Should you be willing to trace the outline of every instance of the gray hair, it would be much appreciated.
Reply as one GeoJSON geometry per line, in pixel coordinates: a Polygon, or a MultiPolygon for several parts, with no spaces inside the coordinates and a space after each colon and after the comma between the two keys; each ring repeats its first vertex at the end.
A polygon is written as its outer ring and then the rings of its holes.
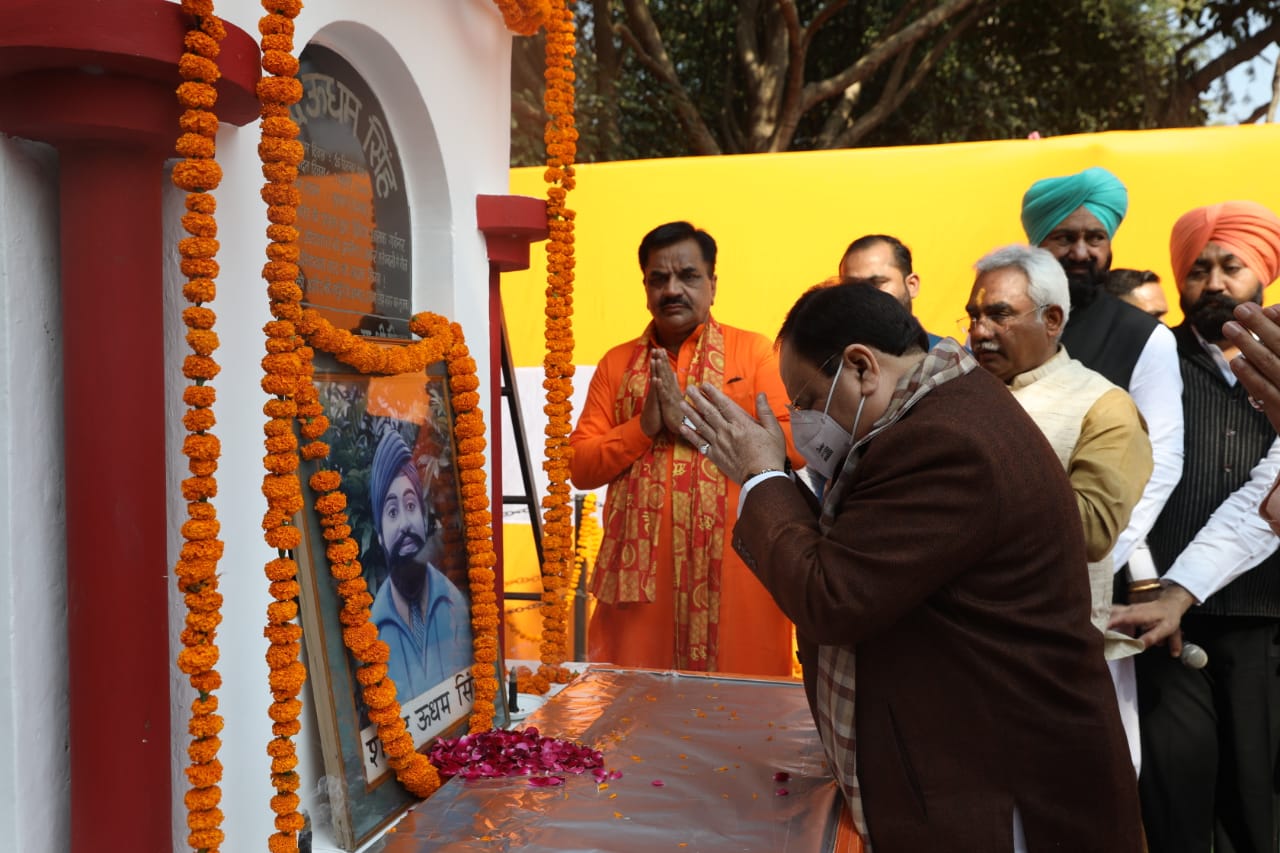
{"type": "Polygon", "coordinates": [[[1022,244],[1014,244],[993,250],[981,258],[974,266],[979,274],[1012,268],[1021,271],[1028,280],[1027,295],[1036,306],[1058,305],[1063,313],[1063,325],[1067,322],[1071,310],[1068,280],[1060,262],[1047,250],[1022,244]]]}

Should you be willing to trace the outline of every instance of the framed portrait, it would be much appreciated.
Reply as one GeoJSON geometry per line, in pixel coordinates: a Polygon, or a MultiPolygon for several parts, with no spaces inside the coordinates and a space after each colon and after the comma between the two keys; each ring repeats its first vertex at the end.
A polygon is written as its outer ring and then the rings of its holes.
{"type": "MultiPolygon", "coordinates": [[[[469,584],[448,382],[443,361],[422,373],[391,377],[369,376],[318,357],[315,383],[330,426],[323,439],[331,446],[327,466],[341,473],[350,525],[373,604],[371,617],[390,652],[388,667],[406,723],[420,751],[438,737],[465,733],[474,699],[473,656],[469,584]]],[[[319,517],[313,510],[315,496],[308,491],[298,563],[304,635],[337,842],[353,851],[416,800],[395,779],[361,696],[356,660],[342,643],[341,600],[329,570],[319,517]]],[[[303,486],[319,465],[303,462],[303,486]]]]}

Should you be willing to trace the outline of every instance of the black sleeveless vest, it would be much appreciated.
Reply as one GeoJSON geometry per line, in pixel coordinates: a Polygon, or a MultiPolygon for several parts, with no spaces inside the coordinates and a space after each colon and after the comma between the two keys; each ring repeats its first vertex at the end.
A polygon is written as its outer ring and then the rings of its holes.
{"type": "Polygon", "coordinates": [[[1127,390],[1137,361],[1158,321],[1153,317],[1099,288],[1091,303],[1078,308],[1074,304],[1060,341],[1071,356],[1117,385],[1127,390]]]}
{"type": "MultiPolygon", "coordinates": [[[[1249,480],[1251,470],[1267,453],[1277,436],[1264,414],[1251,408],[1243,385],[1229,386],[1211,356],[1203,348],[1186,321],[1174,330],[1184,388],[1185,456],[1182,477],[1147,538],[1158,571],[1163,574],[1226,498],[1249,480]]],[[[1280,552],[1276,552],[1189,612],[1213,615],[1280,617],[1280,552]]]]}

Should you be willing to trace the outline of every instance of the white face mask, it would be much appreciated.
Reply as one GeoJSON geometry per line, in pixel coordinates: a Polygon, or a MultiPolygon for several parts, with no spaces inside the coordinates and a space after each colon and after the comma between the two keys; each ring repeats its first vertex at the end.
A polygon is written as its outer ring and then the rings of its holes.
{"type": "Polygon", "coordinates": [[[823,411],[796,409],[791,411],[790,418],[793,441],[797,450],[805,459],[810,469],[830,481],[836,472],[836,466],[843,462],[853,444],[853,436],[856,432],[866,398],[861,395],[853,426],[853,434],[843,429],[837,421],[827,413],[843,366],[843,358],[833,379],[823,411]]]}

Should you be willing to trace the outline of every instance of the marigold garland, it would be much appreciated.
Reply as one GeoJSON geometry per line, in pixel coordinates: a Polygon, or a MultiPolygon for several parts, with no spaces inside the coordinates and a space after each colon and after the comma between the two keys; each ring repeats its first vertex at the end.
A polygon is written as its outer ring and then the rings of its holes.
{"type": "Polygon", "coordinates": [[[266,403],[265,446],[263,492],[269,506],[263,518],[264,539],[279,553],[265,568],[274,601],[268,605],[264,635],[268,640],[269,685],[273,701],[269,708],[273,737],[266,750],[272,758],[271,781],[276,793],[271,799],[276,831],[267,839],[270,853],[297,853],[297,834],[306,821],[298,811],[300,780],[296,772],[297,756],[293,737],[301,729],[299,695],[307,674],[299,658],[301,629],[297,624],[297,567],[292,551],[301,543],[301,532],[290,521],[304,504],[296,469],[307,450],[280,438],[292,432],[292,418],[303,414],[305,403],[298,399],[298,392],[309,358],[293,325],[299,316],[296,263],[281,258],[296,258],[298,231],[289,227],[296,219],[297,196],[292,184],[303,151],[296,139],[298,128],[289,117],[289,107],[301,99],[301,85],[293,76],[297,66],[267,59],[281,51],[292,54],[293,20],[302,8],[299,0],[262,0],[267,14],[260,21],[264,75],[258,83],[261,121],[260,156],[266,181],[261,194],[268,207],[268,261],[263,270],[273,319],[263,328],[266,335],[262,388],[277,399],[266,403]]]}
{"type": "Polygon", "coordinates": [[[575,186],[574,169],[577,136],[574,118],[574,91],[575,21],[566,0],[550,0],[547,22],[545,106],[550,117],[544,135],[547,151],[547,213],[550,235],[547,250],[547,275],[544,374],[548,421],[543,468],[549,475],[548,494],[541,499],[544,511],[541,664],[529,684],[532,692],[545,693],[552,682],[567,682],[573,675],[562,665],[568,656],[567,605],[565,594],[574,560],[569,474],[571,407],[564,402],[572,397],[573,356],[572,299],[574,273],[573,238],[574,212],[565,206],[568,191],[575,186]]]}
{"type": "Polygon", "coordinates": [[[215,84],[220,75],[217,59],[226,28],[214,14],[212,0],[182,0],[181,8],[191,22],[178,65],[182,81],[176,93],[183,110],[174,151],[185,159],[174,167],[172,181],[187,192],[182,226],[190,236],[179,241],[182,269],[189,279],[182,292],[193,305],[182,312],[192,353],[185,361],[183,373],[194,383],[184,391],[183,400],[189,407],[182,420],[188,432],[183,449],[192,476],[181,482],[189,519],[182,527],[184,542],[174,570],[187,610],[177,663],[197,692],[188,723],[190,764],[186,770],[189,788],[183,799],[187,809],[188,845],[203,853],[217,853],[224,840],[220,808],[222,767],[217,758],[223,722],[214,691],[220,684],[216,630],[222,619],[216,567],[224,549],[212,499],[217,493],[216,471],[221,449],[219,440],[210,431],[216,422],[212,407],[217,394],[205,383],[220,371],[213,357],[219,342],[213,329],[217,315],[203,304],[214,300],[217,250],[216,199],[209,193],[219,182],[222,174],[215,160],[218,119],[213,111],[217,98],[215,84]]]}
{"type": "Polygon", "coordinates": [[[530,36],[539,31],[547,21],[552,13],[550,0],[493,0],[503,15],[504,22],[508,29],[520,35],[530,36]]]}
{"type": "MultiPolygon", "coordinates": [[[[429,312],[413,316],[410,327],[422,340],[394,350],[403,354],[400,359],[388,360],[379,352],[388,350],[336,329],[313,311],[304,311],[299,329],[309,344],[367,372],[389,372],[401,363],[414,372],[445,356],[455,417],[454,433],[459,452],[457,463],[462,481],[479,481],[480,491],[463,500],[472,605],[474,701],[470,722],[471,733],[493,728],[496,692],[497,611],[491,519],[484,473],[485,422],[478,404],[476,366],[467,349],[461,327],[429,312]]],[[[389,650],[370,621],[370,597],[363,577],[356,544],[350,538],[339,472],[322,469],[310,479],[323,529],[336,532],[328,551],[331,571],[343,600],[344,643],[361,664],[357,674],[371,721],[378,724],[378,735],[396,777],[416,797],[427,798],[441,785],[440,775],[427,757],[415,751],[396,699],[396,687],[385,666],[389,650]]],[[[320,436],[326,427],[309,371],[300,383],[297,396],[300,430],[320,436]]]]}

